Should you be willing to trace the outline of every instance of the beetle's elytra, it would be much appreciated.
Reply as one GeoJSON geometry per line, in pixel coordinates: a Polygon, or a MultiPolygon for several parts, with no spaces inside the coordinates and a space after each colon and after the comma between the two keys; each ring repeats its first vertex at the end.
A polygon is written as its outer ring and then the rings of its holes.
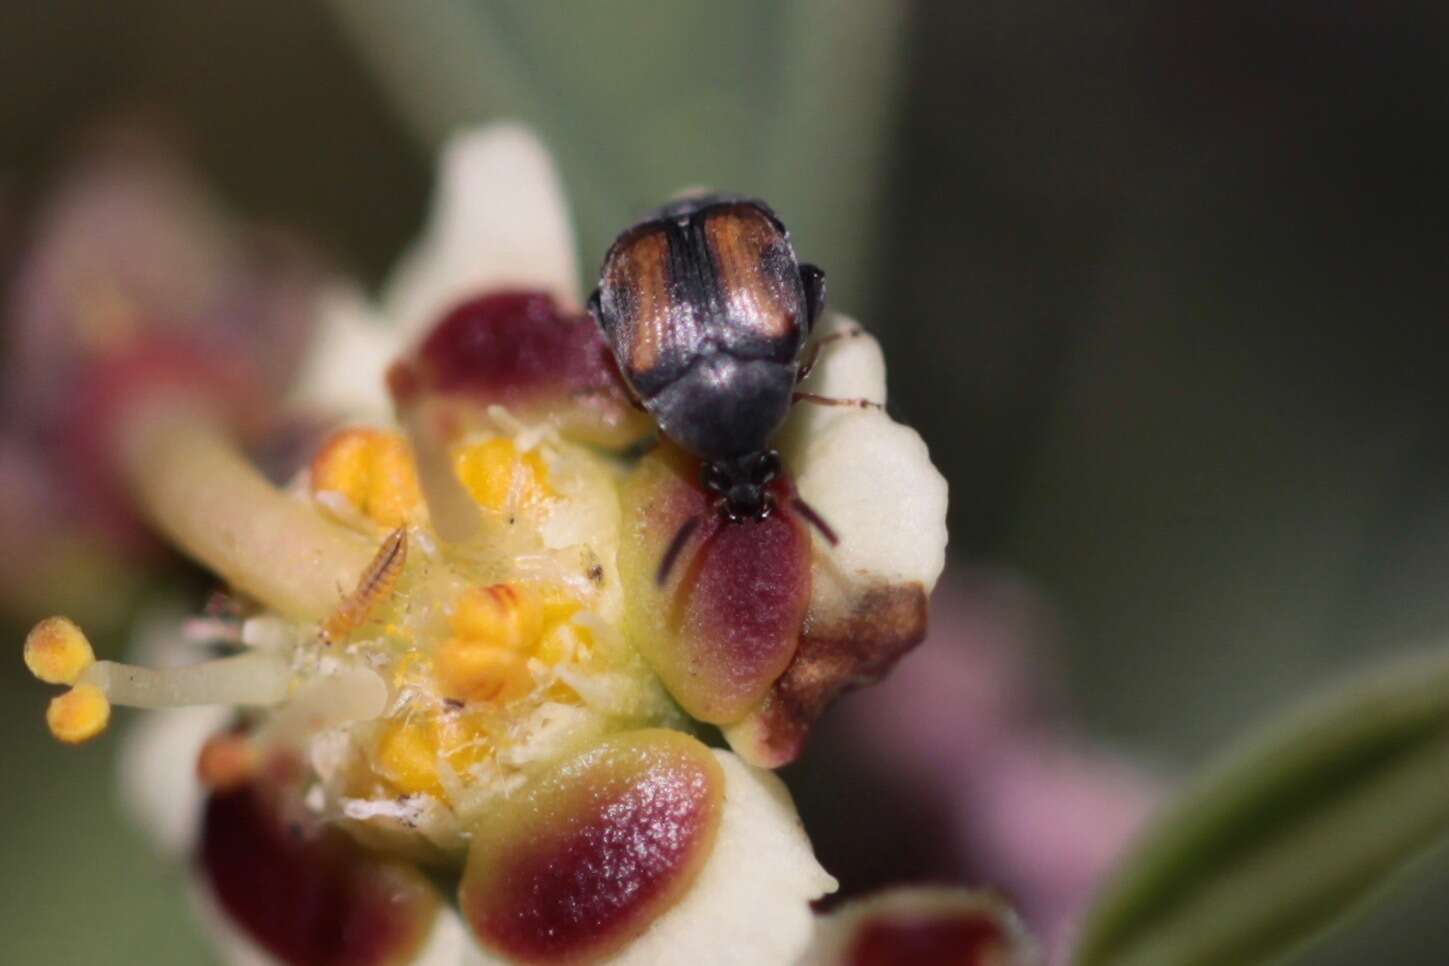
{"type": "Polygon", "coordinates": [[[806,337],[823,300],[823,275],[816,269],[798,264],[784,226],[763,203],[726,196],[707,196],[666,206],[623,232],[608,251],[592,306],[629,385],[665,435],[706,462],[724,461],[762,452],[787,415],[806,337]]]}
{"type": "MultiPolygon", "coordinates": [[[[798,263],[785,226],[763,202],[731,195],[709,195],[680,201],[656,210],[621,233],[607,252],[589,307],[611,347],[626,382],[665,436],[702,461],[702,483],[719,497],[719,511],[731,520],[765,517],[774,508],[767,485],[780,473],[780,459],[769,443],[786,418],[804,370],[800,360],[810,332],[824,305],[824,275],[816,266],[798,263]]],[[[681,527],[660,568],[661,582],[699,521],[681,527]]],[[[801,514],[833,541],[834,535],[807,506],[801,514]]]]}

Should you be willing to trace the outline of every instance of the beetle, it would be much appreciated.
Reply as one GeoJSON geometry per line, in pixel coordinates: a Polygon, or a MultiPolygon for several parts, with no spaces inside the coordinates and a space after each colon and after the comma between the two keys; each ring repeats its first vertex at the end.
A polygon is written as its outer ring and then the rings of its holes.
{"type": "MultiPolygon", "coordinates": [[[[874,406],[863,400],[832,400],[795,390],[809,371],[824,340],[805,346],[825,303],[825,275],[817,266],[797,261],[786,227],[763,201],[737,195],[713,194],[684,199],[659,208],[624,230],[608,249],[588,308],[603,332],[629,389],[667,437],[701,461],[702,485],[715,496],[718,512],[730,522],[765,518],[775,507],[769,485],[781,472],[780,455],[770,444],[797,399],[832,405],[874,406]]],[[[695,518],[680,526],[656,575],[661,584],[700,520],[695,518]]],[[[791,505],[834,545],[836,535],[810,507],[796,497],[791,505]]]]}

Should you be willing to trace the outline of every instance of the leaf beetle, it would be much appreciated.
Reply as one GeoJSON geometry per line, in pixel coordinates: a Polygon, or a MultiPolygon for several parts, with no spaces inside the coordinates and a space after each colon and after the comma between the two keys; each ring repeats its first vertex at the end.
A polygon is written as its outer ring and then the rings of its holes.
{"type": "MultiPolygon", "coordinates": [[[[807,347],[808,337],[825,304],[825,274],[816,266],[798,262],[784,224],[764,202],[736,195],[713,194],[682,199],[655,210],[624,230],[609,248],[588,307],[610,346],[629,390],[666,436],[701,461],[701,483],[717,497],[716,510],[730,521],[765,518],[775,508],[769,485],[781,472],[780,455],[770,444],[797,399],[829,405],[875,406],[865,400],[834,400],[796,391],[797,383],[808,373],[824,340],[807,347]]],[[[656,575],[661,585],[700,520],[687,521],[672,540],[656,575]]],[[[837,536],[817,513],[797,497],[791,507],[834,544],[837,536]]]]}

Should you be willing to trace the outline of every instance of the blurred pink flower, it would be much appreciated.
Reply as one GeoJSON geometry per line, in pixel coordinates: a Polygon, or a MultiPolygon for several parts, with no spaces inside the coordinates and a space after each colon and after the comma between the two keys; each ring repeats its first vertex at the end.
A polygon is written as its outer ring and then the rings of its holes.
{"type": "MultiPolygon", "coordinates": [[[[908,801],[894,806],[923,820],[914,835],[934,838],[920,850],[936,860],[922,872],[1002,889],[1016,904],[1031,930],[1059,948],[1094,887],[1161,798],[1162,784],[1137,766],[1078,735],[1055,707],[1050,644],[1055,632],[1048,608],[1023,581],[995,571],[958,569],[947,573],[932,600],[932,629],[926,641],[882,683],[843,702],[821,732],[813,754],[837,763],[844,757],[908,801]]],[[[817,836],[825,863],[847,883],[878,887],[840,864],[817,836]]],[[[913,870],[895,864],[872,871],[887,878],[913,875],[913,870]]],[[[836,833],[839,841],[850,842],[851,834],[836,833]]]]}
{"type": "Polygon", "coordinates": [[[122,128],[94,137],[38,208],[20,241],[0,321],[6,351],[0,378],[0,522],[11,543],[0,569],[0,606],[31,616],[37,609],[63,609],[103,624],[115,618],[127,586],[139,576],[131,565],[155,550],[106,472],[109,417],[124,394],[174,381],[206,385],[244,424],[264,425],[310,334],[319,273],[313,259],[294,242],[278,234],[241,225],[223,213],[177,154],[135,130],[122,128]]]}

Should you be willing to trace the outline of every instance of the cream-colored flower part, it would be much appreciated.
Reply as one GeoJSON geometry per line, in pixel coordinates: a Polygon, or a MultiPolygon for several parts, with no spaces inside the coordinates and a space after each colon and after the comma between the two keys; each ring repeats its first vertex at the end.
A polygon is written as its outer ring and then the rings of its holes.
{"type": "Polygon", "coordinates": [[[748,766],[728,751],[714,752],[725,773],[725,804],[714,854],[680,904],[659,918],[626,952],[608,962],[613,966],[643,966],[671,962],[736,966],[791,962],[806,949],[814,930],[810,902],[836,890],[839,884],[817,862],[785,785],[772,773],[748,766]]]}
{"type": "Polygon", "coordinates": [[[378,315],[364,293],[348,283],[335,283],[318,294],[316,308],[316,329],[305,352],[289,398],[291,408],[384,424],[392,420],[392,404],[379,385],[379,376],[404,348],[399,327],[389,325],[378,315]]]}
{"type": "MultiPolygon", "coordinates": [[[[792,963],[806,951],[816,931],[809,903],[837,889],[839,883],[819,867],[785,785],[772,773],[748,766],[728,751],[715,751],[725,775],[725,805],[714,853],[689,892],[621,953],[601,961],[604,966],[654,966],[665,963],[693,963],[714,966],[751,966],[792,963]]],[[[498,966],[511,962],[482,952],[478,961],[498,966]]]]}
{"type": "Polygon", "coordinates": [[[456,302],[495,289],[539,289],[567,304],[578,305],[575,240],[561,183],[545,148],[523,125],[503,123],[454,135],[443,148],[434,195],[422,236],[401,259],[385,286],[379,306],[374,306],[350,283],[338,283],[321,294],[317,307],[318,326],[291,394],[294,405],[353,418],[388,420],[393,413],[379,374],[456,302]]]}
{"type": "MultiPolygon", "coordinates": [[[[207,510],[188,503],[179,541],[239,587],[238,616],[191,626],[140,666],[97,660],[69,629],[30,648],[47,680],[72,686],[59,698],[51,730],[77,741],[107,726],[110,704],[164,709],[129,734],[123,779],[127,801],[167,854],[198,847],[204,809],[253,786],[268,788],[245,819],[345,831],[371,855],[462,871],[459,913],[443,907],[413,963],[510,962],[511,924],[540,913],[531,903],[557,886],[540,854],[556,854],[638,836],[638,854],[668,854],[638,911],[617,917],[605,944],[567,954],[614,963],[790,963],[805,953],[814,930],[809,903],[837,887],[812,854],[787,791],[771,772],[754,767],[790,760],[810,719],[853,678],[853,668],[886,665],[924,633],[924,601],[941,573],[946,550],[946,486],[918,434],[885,415],[885,368],[879,343],[849,317],[827,314],[816,333],[825,349],[802,389],[871,404],[855,407],[796,406],[776,441],[799,494],[841,536],[838,547],[804,529],[803,517],[781,538],[793,548],[781,573],[799,577],[774,688],[736,693],[701,714],[637,634],[641,600],[663,591],[652,577],[658,556],[641,557],[636,482],[654,458],[659,483],[641,498],[688,489],[659,468],[660,452],[639,462],[573,432],[578,424],[537,414],[531,395],[506,402],[430,390],[416,365],[434,325],[456,310],[504,311],[482,297],[536,298],[568,339],[598,334],[581,316],[577,265],[561,188],[546,153],[529,131],[509,124],[456,135],[441,154],[438,188],[422,238],[408,251],[375,307],[354,288],[334,287],[319,301],[319,324],[292,401],[348,419],[281,493],[211,452],[205,465],[242,480],[224,493],[267,502],[268,516],[231,513],[225,540],[203,531],[207,510]],[[705,749],[686,711],[723,727],[737,753],[705,749]],[[664,800],[673,810],[643,827],[610,826],[664,800]],[[287,521],[288,533],[252,540],[249,520],[287,521]],[[246,560],[249,547],[296,546],[268,560],[246,560]],[[299,588],[267,569],[309,569],[299,588]],[[865,641],[865,655],[839,656],[841,648],[865,641]],[[233,655],[204,661],[217,642],[233,655]]],[[[201,874],[193,901],[233,963],[272,961],[236,921],[239,885],[201,874]]],[[[576,384],[558,395],[568,406],[594,406],[576,384]]]]}
{"type": "MultiPolygon", "coordinates": [[[[800,492],[845,539],[833,548],[817,544],[825,570],[851,582],[921,583],[928,593],[935,585],[945,565],[947,483],[931,462],[925,443],[916,431],[893,420],[880,409],[800,405],[794,407],[781,436],[781,455],[795,474],[800,492]]],[[[885,405],[886,383],[884,359],[878,341],[847,316],[830,312],[820,326],[817,339],[838,338],[825,346],[819,361],[800,389],[833,399],[861,399],[885,405]]]]}
{"type": "Polygon", "coordinates": [[[408,342],[420,336],[460,297],[501,289],[540,289],[567,305],[577,306],[578,271],[574,235],[562,186],[546,149],[526,127],[505,123],[457,134],[444,145],[431,213],[421,239],[406,253],[383,292],[384,314],[397,323],[408,342]]]}

